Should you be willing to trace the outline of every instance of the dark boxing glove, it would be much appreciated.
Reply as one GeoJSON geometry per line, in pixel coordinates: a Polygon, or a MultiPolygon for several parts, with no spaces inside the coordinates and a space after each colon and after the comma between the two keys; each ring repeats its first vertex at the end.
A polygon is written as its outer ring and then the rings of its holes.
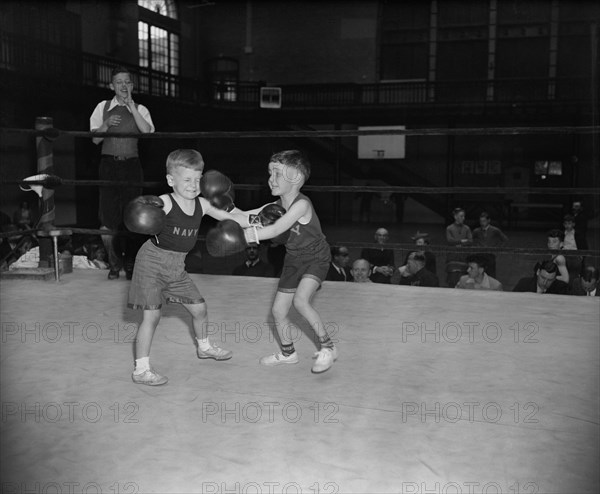
{"type": "Polygon", "coordinates": [[[144,195],[136,198],[129,202],[124,211],[123,218],[125,225],[131,232],[148,235],[157,235],[164,227],[166,215],[163,209],[164,204],[160,197],[149,195],[144,195]]]}
{"type": "MultiPolygon", "coordinates": [[[[224,220],[219,222],[216,226],[209,230],[206,237],[206,245],[208,253],[214,257],[225,257],[243,251],[250,243],[247,238],[252,238],[252,233],[246,234],[244,229],[236,222],[232,220],[224,220]]],[[[257,241],[251,243],[258,243],[258,239],[254,239],[257,241]]]]}
{"type": "Polygon", "coordinates": [[[200,181],[200,187],[202,196],[210,202],[210,204],[219,209],[229,212],[235,208],[234,202],[235,196],[232,182],[227,176],[216,170],[208,170],[202,177],[200,181]]]}
{"type": "Polygon", "coordinates": [[[274,223],[286,213],[285,208],[274,203],[266,205],[257,215],[249,215],[249,224],[253,226],[264,227],[270,225],[274,223]]]}

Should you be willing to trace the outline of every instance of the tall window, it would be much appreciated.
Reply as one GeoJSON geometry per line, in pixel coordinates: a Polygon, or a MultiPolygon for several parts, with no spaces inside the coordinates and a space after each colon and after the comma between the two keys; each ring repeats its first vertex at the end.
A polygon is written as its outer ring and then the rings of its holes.
{"type": "Polygon", "coordinates": [[[140,89],[154,95],[178,97],[179,55],[179,26],[176,7],[172,0],[138,0],[140,14],[138,24],[139,62],[140,67],[148,70],[141,70],[140,79],[140,89]]]}

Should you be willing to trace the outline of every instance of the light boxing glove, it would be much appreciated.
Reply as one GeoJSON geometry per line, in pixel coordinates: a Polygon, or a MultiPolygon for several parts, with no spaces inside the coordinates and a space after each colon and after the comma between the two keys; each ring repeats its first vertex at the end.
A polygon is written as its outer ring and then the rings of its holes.
{"type": "Polygon", "coordinates": [[[148,235],[156,235],[161,232],[164,227],[166,215],[163,209],[164,203],[160,197],[149,195],[144,195],[136,198],[129,202],[124,210],[123,219],[125,225],[131,232],[148,235]]]}

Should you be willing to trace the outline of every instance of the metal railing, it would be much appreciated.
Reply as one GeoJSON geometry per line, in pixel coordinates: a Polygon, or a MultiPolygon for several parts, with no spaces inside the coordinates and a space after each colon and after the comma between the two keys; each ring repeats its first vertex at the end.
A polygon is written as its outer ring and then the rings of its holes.
{"type": "MultiPolygon", "coordinates": [[[[521,104],[551,105],[559,103],[590,105],[592,90],[590,78],[560,78],[439,81],[409,81],[366,84],[330,84],[282,85],[282,107],[290,109],[321,108],[354,108],[366,107],[459,105],[476,107],[496,105],[521,104]]],[[[26,37],[0,31],[0,70],[48,80],[85,86],[104,87],[108,85],[112,68],[116,65],[124,65],[133,73],[138,92],[149,96],[166,97],[193,104],[241,108],[259,108],[260,90],[266,83],[238,81],[208,82],[174,75],[124,63],[114,59],[66,49],[57,45],[43,44],[26,37]]]]}

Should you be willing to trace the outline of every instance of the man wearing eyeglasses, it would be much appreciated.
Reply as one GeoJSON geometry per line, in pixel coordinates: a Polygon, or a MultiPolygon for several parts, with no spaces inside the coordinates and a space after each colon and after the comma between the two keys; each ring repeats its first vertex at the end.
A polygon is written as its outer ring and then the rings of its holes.
{"type": "Polygon", "coordinates": [[[362,250],[361,257],[369,261],[372,268],[370,278],[372,282],[388,284],[391,283],[391,278],[394,272],[394,250],[383,247],[389,239],[389,233],[387,229],[383,228],[378,228],[374,235],[376,243],[379,244],[379,248],[366,248],[362,250]]]}

